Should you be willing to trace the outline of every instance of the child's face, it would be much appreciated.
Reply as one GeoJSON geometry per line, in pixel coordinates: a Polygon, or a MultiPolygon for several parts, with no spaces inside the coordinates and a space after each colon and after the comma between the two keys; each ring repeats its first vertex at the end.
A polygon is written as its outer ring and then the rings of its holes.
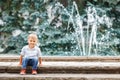
{"type": "Polygon", "coordinates": [[[28,44],[30,48],[34,48],[37,42],[37,39],[33,37],[29,37],[28,40],[28,44]]]}

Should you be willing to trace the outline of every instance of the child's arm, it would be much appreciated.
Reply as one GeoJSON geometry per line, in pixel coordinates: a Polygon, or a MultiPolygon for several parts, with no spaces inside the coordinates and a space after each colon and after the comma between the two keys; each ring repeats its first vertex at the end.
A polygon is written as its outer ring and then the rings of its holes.
{"type": "Polygon", "coordinates": [[[39,66],[42,66],[42,59],[43,58],[39,57],[39,66]]]}
{"type": "Polygon", "coordinates": [[[20,54],[19,65],[22,65],[22,60],[23,56],[21,55],[20,54]]]}

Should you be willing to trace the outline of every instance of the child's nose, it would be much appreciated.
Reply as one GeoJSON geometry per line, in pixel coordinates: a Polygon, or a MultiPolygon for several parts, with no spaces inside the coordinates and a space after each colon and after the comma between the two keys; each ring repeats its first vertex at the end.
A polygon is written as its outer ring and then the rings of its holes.
{"type": "Polygon", "coordinates": [[[33,43],[35,42],[30,42],[33,43]]]}

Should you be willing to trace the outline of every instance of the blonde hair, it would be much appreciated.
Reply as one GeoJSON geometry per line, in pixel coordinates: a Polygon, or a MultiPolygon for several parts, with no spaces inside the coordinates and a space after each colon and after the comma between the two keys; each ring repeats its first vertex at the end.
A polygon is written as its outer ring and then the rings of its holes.
{"type": "Polygon", "coordinates": [[[38,42],[38,39],[37,34],[33,33],[32,33],[28,35],[28,39],[31,38],[33,38],[37,40],[38,42]]]}

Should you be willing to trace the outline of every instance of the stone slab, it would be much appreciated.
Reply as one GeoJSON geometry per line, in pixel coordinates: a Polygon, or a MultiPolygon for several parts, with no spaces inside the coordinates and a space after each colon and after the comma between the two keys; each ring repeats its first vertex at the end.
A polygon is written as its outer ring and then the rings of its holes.
{"type": "MultiPolygon", "coordinates": [[[[49,62],[47,61],[46,63],[45,60],[42,64],[42,66],[39,66],[38,69],[38,73],[107,73],[112,74],[112,73],[116,74],[120,73],[120,62],[67,62],[59,61],[51,62],[53,61],[49,62]]],[[[0,72],[3,73],[19,73],[21,68],[21,66],[18,66],[18,62],[0,62],[0,72]]],[[[31,68],[29,67],[28,66],[27,71],[30,71],[27,73],[31,72],[31,68]]]]}
{"type": "Polygon", "coordinates": [[[120,80],[120,74],[39,74],[35,75],[27,74],[27,75],[13,74],[3,73],[5,74],[0,74],[0,80],[120,80]]]}
{"type": "MultiPolygon", "coordinates": [[[[74,61],[83,62],[84,61],[85,62],[89,62],[87,61],[92,62],[120,62],[120,56],[42,56],[42,60],[45,61],[68,61],[66,62],[70,61],[74,61]]],[[[15,55],[8,56],[4,55],[0,55],[0,62],[12,62],[19,61],[19,56],[17,55],[13,56],[15,55]]]]}

